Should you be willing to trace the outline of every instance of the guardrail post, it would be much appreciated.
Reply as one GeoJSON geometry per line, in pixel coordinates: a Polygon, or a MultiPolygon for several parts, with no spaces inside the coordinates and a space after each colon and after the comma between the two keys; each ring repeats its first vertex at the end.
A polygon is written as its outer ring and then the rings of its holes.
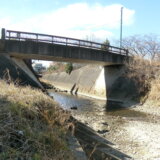
{"type": "Polygon", "coordinates": [[[1,39],[4,40],[5,40],[6,34],[5,36],[6,33],[5,28],[2,28],[1,35],[1,39]]]}

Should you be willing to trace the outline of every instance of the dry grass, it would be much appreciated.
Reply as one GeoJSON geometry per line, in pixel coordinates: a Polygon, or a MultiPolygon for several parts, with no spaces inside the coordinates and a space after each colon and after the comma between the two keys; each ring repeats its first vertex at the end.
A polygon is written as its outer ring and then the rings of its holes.
{"type": "Polygon", "coordinates": [[[71,122],[71,118],[69,113],[59,108],[57,104],[49,97],[38,90],[34,89],[31,89],[31,87],[17,87],[12,84],[7,84],[3,81],[0,81],[0,159],[3,160],[37,160],[70,160],[74,159],[69,148],[67,142],[68,130],[69,124],[73,122],[71,122]]]}
{"type": "Polygon", "coordinates": [[[151,82],[151,86],[150,93],[149,93],[147,102],[153,105],[160,106],[160,76],[158,77],[151,82]]]}
{"type": "Polygon", "coordinates": [[[134,81],[138,90],[139,96],[141,100],[141,102],[145,102],[146,99],[151,100],[156,104],[158,103],[159,105],[160,95],[159,97],[160,89],[160,62],[155,61],[151,61],[145,60],[139,57],[134,57],[127,65],[127,72],[126,76],[134,81]]]}

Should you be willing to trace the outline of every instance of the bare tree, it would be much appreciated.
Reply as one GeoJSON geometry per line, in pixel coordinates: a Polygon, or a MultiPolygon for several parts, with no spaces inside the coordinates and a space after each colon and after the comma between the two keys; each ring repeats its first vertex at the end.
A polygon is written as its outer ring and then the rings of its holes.
{"type": "Polygon", "coordinates": [[[124,39],[123,40],[123,47],[128,49],[130,54],[133,55],[137,55],[142,57],[145,58],[152,59],[150,60],[160,59],[160,36],[152,34],[148,34],[150,35],[136,35],[128,37],[124,39]]]}

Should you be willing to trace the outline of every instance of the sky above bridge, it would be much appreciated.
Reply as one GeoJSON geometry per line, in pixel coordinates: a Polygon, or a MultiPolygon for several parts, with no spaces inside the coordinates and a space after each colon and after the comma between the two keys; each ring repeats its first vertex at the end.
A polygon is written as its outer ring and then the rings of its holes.
{"type": "Polygon", "coordinates": [[[63,36],[67,36],[76,38],[92,40],[97,41],[103,41],[107,38],[111,41],[115,39],[119,39],[120,29],[120,10],[122,6],[124,7],[123,12],[123,37],[138,34],[147,34],[151,33],[160,34],[160,28],[159,30],[160,23],[159,19],[160,13],[160,0],[0,0],[0,28],[32,32],[37,32],[56,35],[63,36]]]}

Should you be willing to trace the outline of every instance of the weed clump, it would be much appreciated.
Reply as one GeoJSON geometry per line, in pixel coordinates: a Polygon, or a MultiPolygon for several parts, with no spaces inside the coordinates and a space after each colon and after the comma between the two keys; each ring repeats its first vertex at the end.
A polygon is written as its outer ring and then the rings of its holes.
{"type": "Polygon", "coordinates": [[[65,67],[65,69],[66,73],[70,74],[72,72],[73,68],[73,67],[72,63],[67,63],[65,67]]]}

